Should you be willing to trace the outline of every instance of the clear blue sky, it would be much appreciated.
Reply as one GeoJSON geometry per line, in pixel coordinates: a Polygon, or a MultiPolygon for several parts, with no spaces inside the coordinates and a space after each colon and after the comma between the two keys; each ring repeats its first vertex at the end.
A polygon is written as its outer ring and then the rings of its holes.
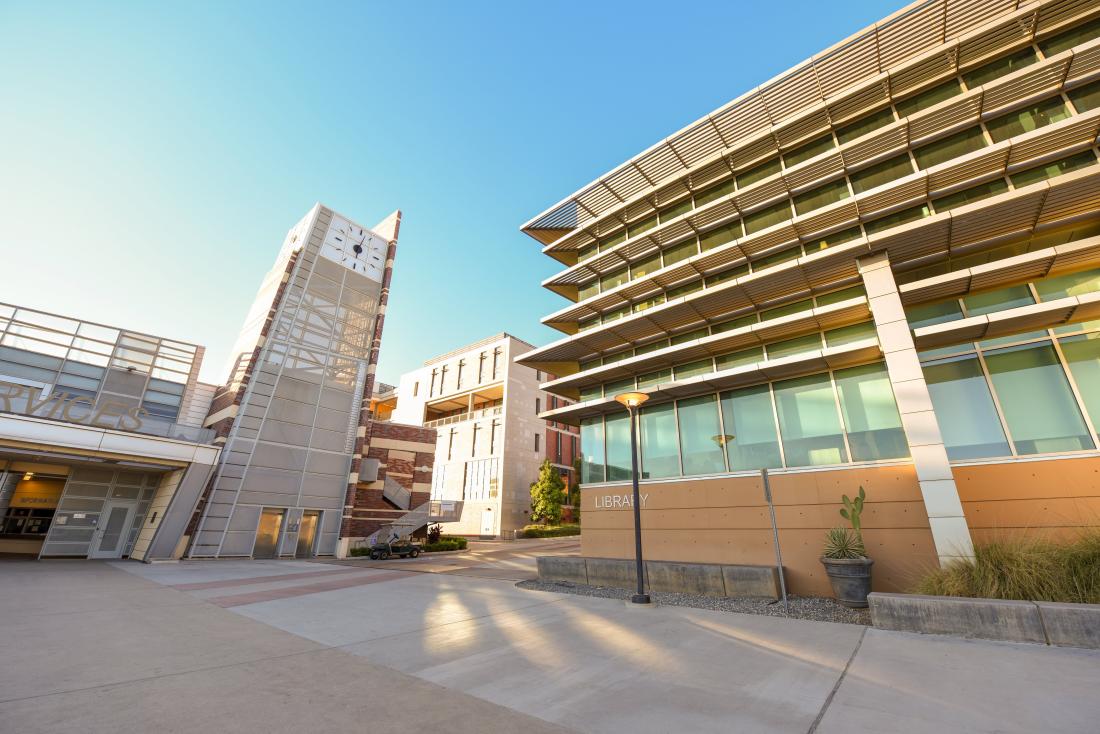
{"type": "Polygon", "coordinates": [[[740,94],[899,8],[903,0],[661,2],[364,2],[340,3],[221,2],[65,3],[5,0],[0,3],[0,84],[4,99],[0,132],[0,300],[204,344],[209,348],[202,378],[219,381],[228,352],[263,274],[268,270],[288,228],[318,200],[370,226],[398,207],[404,214],[379,376],[389,382],[429,357],[503,330],[539,345],[556,337],[539,319],[565,302],[537,285],[557,268],[517,226],[636,153],[740,94]]]}

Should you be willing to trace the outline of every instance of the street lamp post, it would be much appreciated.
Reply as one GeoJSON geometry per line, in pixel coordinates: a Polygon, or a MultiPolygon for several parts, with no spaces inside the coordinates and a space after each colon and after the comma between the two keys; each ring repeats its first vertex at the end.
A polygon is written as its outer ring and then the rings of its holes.
{"type": "Polygon", "coordinates": [[[637,592],[631,597],[631,602],[637,604],[649,604],[651,600],[649,595],[645,592],[640,521],[640,501],[638,455],[636,429],[636,410],[649,398],[645,393],[629,392],[615,396],[615,400],[626,407],[629,411],[632,476],[634,528],[637,584],[637,592]]]}

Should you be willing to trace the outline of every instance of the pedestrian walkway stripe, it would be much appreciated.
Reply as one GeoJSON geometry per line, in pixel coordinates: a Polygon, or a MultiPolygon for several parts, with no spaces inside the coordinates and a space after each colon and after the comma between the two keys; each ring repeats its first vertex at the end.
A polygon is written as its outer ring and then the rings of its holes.
{"type": "Polygon", "coordinates": [[[382,572],[368,576],[357,576],[353,578],[338,578],[315,584],[288,587],[210,598],[205,600],[224,608],[301,596],[328,591],[337,590],[376,583],[392,581],[417,575],[413,572],[391,571],[393,572],[382,572]]]}
{"type": "Polygon", "coordinates": [[[279,581],[331,576],[332,575],[362,572],[364,569],[345,569],[313,571],[227,579],[212,581],[168,585],[172,588],[181,591],[190,591],[221,588],[228,588],[246,585],[267,583],[279,581]]]}

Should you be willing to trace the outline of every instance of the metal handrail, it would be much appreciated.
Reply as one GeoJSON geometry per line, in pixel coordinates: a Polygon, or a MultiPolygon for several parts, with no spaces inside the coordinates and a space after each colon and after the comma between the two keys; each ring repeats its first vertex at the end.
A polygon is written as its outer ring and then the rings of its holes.
{"type": "Polygon", "coordinates": [[[476,410],[425,422],[424,426],[430,428],[491,416],[500,415],[502,411],[502,406],[494,406],[494,407],[476,410]]]}

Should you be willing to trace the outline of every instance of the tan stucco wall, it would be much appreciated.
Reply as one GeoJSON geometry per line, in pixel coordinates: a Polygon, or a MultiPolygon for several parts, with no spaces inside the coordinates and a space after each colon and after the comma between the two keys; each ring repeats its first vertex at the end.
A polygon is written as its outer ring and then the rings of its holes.
{"type": "MultiPolygon", "coordinates": [[[[910,464],[888,466],[771,474],[771,481],[788,588],[794,594],[832,595],[819,558],[825,529],[845,523],[839,515],[842,494],[854,495],[861,484],[868,494],[863,517],[864,535],[869,555],[874,558],[874,589],[884,591],[905,590],[915,577],[938,562],[914,469],[910,464]]],[[[642,509],[643,553],[647,559],[695,562],[775,565],[775,556],[768,510],[759,476],[735,477],[642,483],[641,493],[649,496],[642,509]]],[[[627,558],[633,556],[632,516],[629,508],[596,509],[597,497],[630,494],[630,484],[584,488],[582,492],[582,555],[627,558]]]]}
{"type": "Polygon", "coordinates": [[[974,542],[986,541],[1009,533],[1023,533],[1061,537],[1072,535],[1085,526],[1100,527],[1100,457],[1056,459],[955,467],[954,473],[974,542]]]}

